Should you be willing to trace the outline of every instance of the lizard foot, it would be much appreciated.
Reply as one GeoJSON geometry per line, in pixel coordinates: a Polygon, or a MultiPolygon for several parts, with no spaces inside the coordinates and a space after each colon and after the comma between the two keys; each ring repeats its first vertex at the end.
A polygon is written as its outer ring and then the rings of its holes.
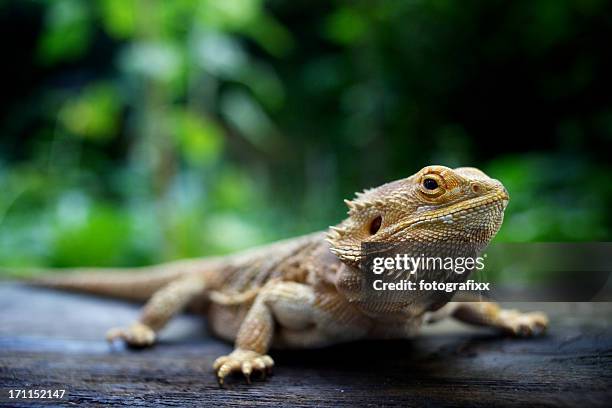
{"type": "Polygon", "coordinates": [[[231,354],[217,358],[213,364],[213,368],[216,372],[219,384],[223,385],[225,377],[232,373],[241,371],[250,385],[250,376],[253,370],[260,371],[263,377],[271,373],[274,362],[270,356],[260,354],[254,351],[241,349],[236,349],[231,354]]]}
{"type": "Polygon", "coordinates": [[[109,342],[119,339],[123,340],[128,346],[140,348],[151,346],[155,341],[156,336],[154,331],[149,327],[141,323],[135,323],[126,329],[122,328],[113,328],[108,331],[106,337],[109,342]]]}
{"type": "Polygon", "coordinates": [[[520,337],[527,337],[539,335],[545,331],[548,325],[548,319],[546,315],[540,312],[522,313],[516,310],[502,310],[500,313],[499,318],[501,322],[502,329],[512,335],[520,337]]]}

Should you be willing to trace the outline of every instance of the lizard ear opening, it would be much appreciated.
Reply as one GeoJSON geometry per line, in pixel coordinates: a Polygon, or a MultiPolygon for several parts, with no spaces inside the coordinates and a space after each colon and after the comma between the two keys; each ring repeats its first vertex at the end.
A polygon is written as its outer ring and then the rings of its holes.
{"type": "Polygon", "coordinates": [[[371,222],[369,228],[370,235],[373,235],[377,233],[381,226],[382,222],[382,216],[378,215],[380,216],[375,217],[371,222]]]}

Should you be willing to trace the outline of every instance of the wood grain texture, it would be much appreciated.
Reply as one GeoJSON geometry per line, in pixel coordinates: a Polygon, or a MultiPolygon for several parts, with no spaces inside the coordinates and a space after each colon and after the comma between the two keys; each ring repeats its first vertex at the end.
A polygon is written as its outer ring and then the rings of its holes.
{"type": "MultiPolygon", "coordinates": [[[[68,392],[61,404],[71,406],[78,403],[105,406],[472,406],[609,406],[612,399],[612,305],[605,303],[575,304],[516,304],[523,310],[545,310],[551,317],[551,328],[547,336],[534,339],[511,339],[451,322],[444,322],[428,328],[421,337],[411,341],[359,342],[319,350],[271,351],[277,365],[274,376],[268,381],[256,381],[249,387],[240,377],[233,378],[224,390],[218,387],[211,369],[214,358],[231,351],[232,346],[207,335],[205,322],[196,316],[183,316],[174,320],[162,334],[160,343],[151,349],[135,351],[117,345],[110,347],[102,338],[109,327],[130,323],[138,314],[138,305],[1,283],[0,288],[0,388],[5,395],[8,388],[65,388],[68,392]]],[[[0,399],[0,406],[38,406],[38,401],[0,399]]],[[[57,400],[46,404],[58,405],[57,400]]]]}

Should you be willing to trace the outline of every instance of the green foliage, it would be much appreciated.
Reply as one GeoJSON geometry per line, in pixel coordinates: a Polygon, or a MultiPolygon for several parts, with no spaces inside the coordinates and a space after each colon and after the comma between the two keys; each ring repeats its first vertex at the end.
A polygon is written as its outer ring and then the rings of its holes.
{"type": "Polygon", "coordinates": [[[44,33],[41,37],[39,48],[39,54],[43,64],[52,64],[64,60],[70,60],[75,59],[81,56],[85,53],[90,42],[91,32],[91,27],[89,24],[89,10],[85,2],[78,0],[57,0],[59,1],[50,2],[45,21],[44,33]]]}
{"type": "Polygon", "coordinates": [[[51,263],[58,265],[95,265],[108,266],[125,262],[125,254],[128,249],[129,227],[127,220],[117,209],[102,206],[98,204],[90,208],[83,202],[83,198],[77,197],[64,197],[60,202],[57,211],[56,220],[57,224],[53,230],[54,237],[52,251],[53,256],[51,263]]]}
{"type": "Polygon", "coordinates": [[[545,157],[531,155],[524,157],[510,157],[497,160],[488,167],[487,171],[503,181],[511,196],[505,224],[496,239],[500,242],[532,242],[583,241],[606,241],[609,237],[605,216],[608,199],[612,196],[612,188],[609,182],[609,175],[605,168],[597,168],[570,156],[560,157],[545,157]],[[579,189],[586,191],[598,191],[597,195],[579,193],[579,189]]]}
{"type": "Polygon", "coordinates": [[[102,0],[100,4],[101,21],[105,31],[112,37],[120,39],[128,39],[134,35],[136,31],[137,16],[136,13],[136,1],[132,0],[102,0]]]}
{"type": "Polygon", "coordinates": [[[359,190],[412,174],[427,163],[478,166],[505,183],[512,197],[498,242],[610,240],[612,194],[608,153],[612,139],[612,106],[609,76],[610,58],[601,50],[612,32],[609,22],[600,17],[611,11],[603,1],[384,1],[186,0],[164,1],[110,0],[40,0],[36,2],[3,1],[0,12],[20,11],[13,30],[38,33],[31,44],[18,35],[13,50],[29,49],[13,77],[2,83],[7,94],[0,122],[0,265],[41,266],[138,265],[178,258],[225,253],[277,239],[325,228],[345,215],[342,199],[359,190]]]}
{"type": "Polygon", "coordinates": [[[175,115],[171,127],[177,132],[176,136],[179,146],[179,151],[188,163],[194,166],[202,166],[212,162],[218,158],[221,153],[223,142],[223,131],[215,122],[208,118],[183,110],[179,110],[175,115]]]}
{"type": "Polygon", "coordinates": [[[111,84],[98,83],[83,89],[81,94],[66,101],[66,102],[58,114],[58,119],[64,126],[69,133],[79,137],[95,140],[102,140],[112,138],[117,134],[120,109],[118,98],[118,94],[111,84]]]}

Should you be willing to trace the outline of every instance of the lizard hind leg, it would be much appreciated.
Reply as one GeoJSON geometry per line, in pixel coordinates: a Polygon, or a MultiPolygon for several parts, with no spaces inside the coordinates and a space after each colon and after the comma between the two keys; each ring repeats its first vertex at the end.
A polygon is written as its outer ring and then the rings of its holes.
{"type": "Polygon", "coordinates": [[[156,339],[156,333],[163,328],[172,317],[179,313],[196,297],[203,294],[206,288],[205,277],[199,274],[181,277],[169,283],[157,291],[153,295],[145,305],[138,321],[126,328],[116,328],[110,329],[107,333],[107,341],[122,340],[129,346],[134,347],[147,347],[153,345],[156,339]]]}

